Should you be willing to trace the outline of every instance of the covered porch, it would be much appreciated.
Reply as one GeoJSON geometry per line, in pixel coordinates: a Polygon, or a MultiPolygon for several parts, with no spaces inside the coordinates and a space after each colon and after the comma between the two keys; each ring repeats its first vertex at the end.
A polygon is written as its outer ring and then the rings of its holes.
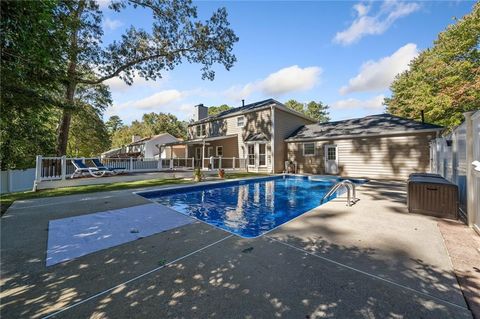
{"type": "Polygon", "coordinates": [[[239,149],[238,135],[231,135],[212,137],[207,137],[183,141],[167,143],[158,146],[161,152],[165,149],[167,150],[166,154],[172,154],[172,152],[168,150],[178,145],[182,145],[185,146],[185,157],[193,159],[195,168],[199,167],[203,170],[221,169],[230,170],[246,170],[246,158],[240,154],[239,149]]]}

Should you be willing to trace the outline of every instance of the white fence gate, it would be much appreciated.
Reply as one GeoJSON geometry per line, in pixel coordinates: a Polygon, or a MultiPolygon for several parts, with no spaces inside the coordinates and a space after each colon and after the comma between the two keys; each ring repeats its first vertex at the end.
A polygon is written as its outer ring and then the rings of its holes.
{"type": "Polygon", "coordinates": [[[480,234],[480,111],[465,113],[465,121],[448,135],[444,137],[438,138],[432,141],[430,150],[431,156],[431,171],[441,175],[458,186],[459,190],[459,206],[462,213],[466,216],[469,226],[474,227],[480,234]]]}

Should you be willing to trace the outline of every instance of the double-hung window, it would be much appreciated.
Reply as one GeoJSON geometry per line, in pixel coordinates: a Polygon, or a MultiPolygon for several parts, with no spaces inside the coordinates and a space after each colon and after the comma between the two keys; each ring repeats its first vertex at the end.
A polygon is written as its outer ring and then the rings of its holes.
{"type": "Polygon", "coordinates": [[[219,157],[223,156],[223,146],[217,146],[216,149],[216,156],[219,157]]]}
{"type": "Polygon", "coordinates": [[[237,117],[237,127],[243,127],[244,125],[244,116],[241,116],[237,117]]]}
{"type": "Polygon", "coordinates": [[[314,156],[315,154],[315,143],[311,142],[313,143],[304,143],[303,146],[303,156],[314,156]]]}
{"type": "Polygon", "coordinates": [[[248,147],[248,165],[251,166],[255,166],[255,145],[253,144],[249,144],[248,147]]]}
{"type": "Polygon", "coordinates": [[[259,166],[266,166],[266,144],[259,144],[259,166]]]}
{"type": "Polygon", "coordinates": [[[206,124],[201,124],[196,126],[196,135],[197,137],[201,137],[206,135],[206,124]]]}

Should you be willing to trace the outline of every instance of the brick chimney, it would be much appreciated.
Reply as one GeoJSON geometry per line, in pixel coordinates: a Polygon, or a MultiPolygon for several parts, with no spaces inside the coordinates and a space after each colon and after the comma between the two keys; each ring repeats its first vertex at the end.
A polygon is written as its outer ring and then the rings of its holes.
{"type": "Polygon", "coordinates": [[[195,106],[195,110],[193,119],[194,121],[198,121],[208,117],[208,107],[207,107],[202,104],[199,104],[195,106]]]}

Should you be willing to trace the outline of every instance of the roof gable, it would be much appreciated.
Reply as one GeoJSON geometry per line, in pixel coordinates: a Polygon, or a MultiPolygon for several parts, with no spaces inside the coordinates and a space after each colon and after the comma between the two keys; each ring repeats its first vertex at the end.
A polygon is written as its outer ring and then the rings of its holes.
{"type": "Polygon", "coordinates": [[[342,136],[351,136],[376,135],[407,132],[413,132],[423,130],[440,130],[444,128],[437,125],[419,122],[389,114],[379,114],[360,118],[331,122],[311,124],[302,126],[290,135],[286,140],[316,139],[317,138],[330,138],[342,136]]]}

